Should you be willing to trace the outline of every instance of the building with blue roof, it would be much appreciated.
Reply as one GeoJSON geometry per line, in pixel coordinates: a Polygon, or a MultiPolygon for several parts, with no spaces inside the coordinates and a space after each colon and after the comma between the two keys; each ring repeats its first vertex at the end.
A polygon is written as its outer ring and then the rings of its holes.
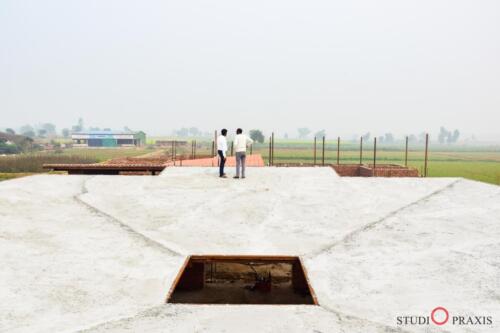
{"type": "Polygon", "coordinates": [[[88,131],[84,132],[80,132],[71,134],[73,147],[79,148],[96,147],[105,147],[109,148],[116,147],[138,147],[146,145],[146,134],[141,131],[136,132],[126,131],[88,131]]]}

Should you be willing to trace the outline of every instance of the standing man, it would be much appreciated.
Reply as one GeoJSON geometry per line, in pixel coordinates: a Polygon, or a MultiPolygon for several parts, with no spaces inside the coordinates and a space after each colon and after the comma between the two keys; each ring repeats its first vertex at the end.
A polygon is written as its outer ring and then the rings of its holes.
{"type": "Polygon", "coordinates": [[[240,165],[241,167],[241,178],[245,178],[245,171],[246,151],[247,145],[253,143],[253,140],[244,135],[242,129],[238,128],[236,132],[236,136],[234,140],[234,146],[236,154],[236,176],[233,177],[236,179],[240,178],[240,165]]]}
{"type": "Polygon", "coordinates": [[[217,145],[218,155],[220,159],[219,168],[219,177],[223,178],[227,178],[226,174],[224,172],[224,168],[226,160],[226,153],[228,148],[227,145],[226,134],[227,136],[227,129],[222,129],[221,132],[217,140],[217,145]]]}

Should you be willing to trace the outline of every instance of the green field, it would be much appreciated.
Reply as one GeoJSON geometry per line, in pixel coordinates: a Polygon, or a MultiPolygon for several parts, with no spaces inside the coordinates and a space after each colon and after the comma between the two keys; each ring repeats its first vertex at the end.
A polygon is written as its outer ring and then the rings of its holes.
{"type": "MultiPolygon", "coordinates": [[[[494,184],[500,185],[500,146],[452,146],[431,144],[429,153],[428,172],[428,177],[462,177],[494,184]]],[[[21,176],[44,171],[40,166],[44,163],[92,163],[105,161],[113,158],[139,156],[161,150],[170,155],[170,148],[155,149],[145,148],[95,149],[67,149],[57,152],[46,152],[0,157],[0,180],[12,178],[17,174],[21,176]]],[[[314,146],[312,140],[277,140],[275,144],[275,163],[314,163],[314,146]]],[[[377,147],[377,164],[404,164],[404,145],[384,145],[377,147]]],[[[339,158],[339,163],[360,163],[359,143],[341,142],[341,146],[339,158]]],[[[408,165],[416,168],[423,174],[424,162],[424,147],[420,145],[410,146],[408,157],[408,165]]],[[[337,141],[327,141],[325,147],[325,164],[337,163],[337,141]]],[[[198,140],[197,156],[211,154],[212,141],[207,141],[198,140]]],[[[268,161],[269,148],[268,143],[254,145],[253,152],[261,154],[266,162],[268,161]]],[[[373,145],[365,145],[363,152],[363,163],[373,163],[373,145]]],[[[318,140],[316,155],[316,164],[322,164],[322,145],[318,140]]],[[[177,154],[189,155],[191,151],[190,141],[185,147],[177,147],[177,154]]]]}
{"type": "Polygon", "coordinates": [[[33,173],[0,173],[0,181],[13,179],[28,176],[33,175],[33,173]]]}
{"type": "MultiPolygon", "coordinates": [[[[428,177],[462,177],[494,184],[500,185],[500,147],[464,147],[436,146],[429,149],[428,177]]],[[[310,142],[285,142],[275,141],[274,163],[314,163],[314,145],[310,142]]],[[[378,146],[376,164],[397,164],[404,165],[405,159],[404,146],[378,146]]],[[[359,144],[341,143],[339,158],[341,164],[355,164],[360,162],[359,144]]],[[[424,166],[424,146],[417,146],[409,149],[408,158],[408,166],[415,167],[423,174],[424,166]]],[[[325,164],[337,163],[337,147],[336,142],[327,142],[325,146],[325,164]]],[[[269,152],[268,144],[254,145],[253,152],[261,154],[267,163],[269,152]]],[[[373,146],[364,146],[362,163],[373,163],[373,146]]],[[[318,142],[316,154],[316,164],[322,164],[322,145],[318,142]]]]}
{"type": "Polygon", "coordinates": [[[16,155],[0,156],[0,173],[35,173],[46,172],[43,168],[43,164],[56,163],[76,163],[81,164],[102,162],[113,158],[138,156],[153,152],[153,150],[144,148],[121,148],[119,149],[66,149],[58,151],[52,151],[28,153],[16,155]]]}
{"type": "Polygon", "coordinates": [[[65,149],[61,151],[63,152],[56,155],[67,156],[79,156],[95,160],[98,162],[102,162],[111,159],[121,157],[131,157],[143,155],[152,152],[153,150],[141,147],[139,148],[112,148],[108,149],[102,148],[97,149],[75,148],[65,149]]]}

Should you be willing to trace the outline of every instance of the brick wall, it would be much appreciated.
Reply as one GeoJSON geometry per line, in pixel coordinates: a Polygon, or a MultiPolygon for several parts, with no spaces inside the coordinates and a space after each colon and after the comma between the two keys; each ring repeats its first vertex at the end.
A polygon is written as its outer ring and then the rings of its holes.
{"type": "Polygon", "coordinates": [[[408,167],[401,166],[397,165],[385,164],[376,165],[375,171],[372,165],[344,164],[335,165],[337,164],[331,166],[337,173],[339,176],[346,177],[414,177],[419,177],[419,173],[417,169],[408,167]]]}
{"type": "Polygon", "coordinates": [[[353,177],[360,176],[360,165],[358,164],[335,164],[331,166],[335,170],[339,176],[348,177],[353,177]]]}
{"type": "Polygon", "coordinates": [[[419,174],[417,169],[411,168],[392,168],[376,167],[375,172],[375,176],[378,177],[419,177],[419,174]]]}

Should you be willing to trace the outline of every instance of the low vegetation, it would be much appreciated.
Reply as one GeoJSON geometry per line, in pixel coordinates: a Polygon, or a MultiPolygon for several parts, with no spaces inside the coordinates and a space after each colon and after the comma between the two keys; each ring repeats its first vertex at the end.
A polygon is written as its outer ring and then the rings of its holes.
{"type": "Polygon", "coordinates": [[[0,181],[13,179],[28,176],[33,175],[33,173],[0,173],[0,181]]]}
{"type": "MultiPolygon", "coordinates": [[[[429,152],[428,171],[428,177],[461,177],[500,185],[500,147],[473,147],[442,145],[432,145],[429,152]]],[[[314,147],[311,142],[299,141],[286,141],[282,142],[276,141],[274,163],[314,163],[314,147]]],[[[377,148],[377,164],[396,164],[405,165],[404,146],[399,145],[388,145],[377,148]]],[[[359,144],[347,143],[341,143],[339,163],[349,164],[360,162],[359,144]]],[[[408,156],[408,166],[415,167],[423,174],[424,166],[424,147],[421,145],[410,148],[408,156]]],[[[337,163],[337,149],[336,142],[327,142],[325,149],[325,164],[337,163]]],[[[373,146],[364,145],[362,163],[373,163],[373,146]]],[[[253,152],[260,153],[267,162],[269,152],[269,145],[254,145],[253,152]]],[[[318,142],[316,154],[316,164],[322,164],[322,145],[318,142]]]]}
{"type": "MultiPolygon", "coordinates": [[[[430,146],[428,169],[428,177],[461,177],[500,185],[500,146],[480,146],[476,147],[440,144],[435,143],[430,146]]],[[[131,157],[154,153],[159,148],[141,147],[142,148],[112,149],[64,149],[53,152],[44,152],[6,156],[0,156],[0,173],[4,173],[0,180],[15,177],[14,175],[4,175],[16,173],[26,174],[44,172],[42,165],[46,163],[95,163],[121,157],[131,157]]],[[[275,147],[275,163],[314,163],[314,152],[312,140],[276,140],[275,147]]],[[[398,144],[391,145],[380,145],[377,151],[377,163],[404,164],[404,145],[398,144]]],[[[359,143],[341,142],[340,163],[359,163],[359,143]]],[[[416,168],[423,174],[424,162],[424,147],[420,144],[410,145],[408,160],[408,165],[416,168]]],[[[336,140],[326,142],[325,151],[325,164],[337,163],[337,151],[336,140]]],[[[197,151],[198,156],[211,154],[212,142],[199,140],[197,151]]],[[[252,149],[254,153],[260,153],[267,162],[269,150],[268,143],[261,144],[256,143],[252,149]]],[[[373,163],[373,145],[365,144],[363,152],[363,163],[373,163]]],[[[188,144],[176,148],[177,155],[191,155],[191,142],[187,138],[188,144]]],[[[316,156],[317,164],[322,164],[322,145],[318,140],[316,156]]],[[[170,148],[165,146],[162,150],[166,154],[170,154],[170,148]]]]}
{"type": "Polygon", "coordinates": [[[52,163],[94,163],[98,161],[96,158],[86,156],[70,155],[68,156],[57,154],[37,153],[39,154],[26,154],[2,156],[0,158],[0,173],[35,173],[46,172],[43,168],[43,164],[52,163]]]}

